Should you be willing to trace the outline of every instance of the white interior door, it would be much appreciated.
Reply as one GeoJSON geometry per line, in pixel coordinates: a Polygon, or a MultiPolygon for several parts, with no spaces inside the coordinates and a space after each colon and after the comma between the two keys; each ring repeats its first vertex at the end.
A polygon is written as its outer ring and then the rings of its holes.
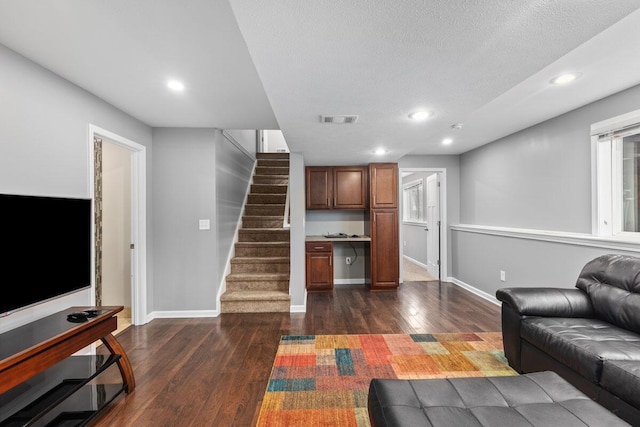
{"type": "Polygon", "coordinates": [[[427,249],[427,268],[430,274],[434,277],[440,278],[439,273],[439,266],[440,262],[439,257],[440,251],[439,245],[440,209],[440,200],[438,172],[427,177],[426,182],[427,193],[426,195],[427,249]]]}

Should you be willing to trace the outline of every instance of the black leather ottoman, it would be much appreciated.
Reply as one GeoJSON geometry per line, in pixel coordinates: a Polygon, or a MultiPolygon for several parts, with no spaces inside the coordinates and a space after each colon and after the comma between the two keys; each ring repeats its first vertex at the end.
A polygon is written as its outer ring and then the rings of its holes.
{"type": "Polygon", "coordinates": [[[507,426],[511,427],[528,426],[559,426],[563,427],[584,426],[614,427],[630,425],[590,399],[554,372],[547,371],[516,376],[412,380],[372,379],[368,399],[369,418],[373,427],[390,426],[418,427],[422,426],[445,427],[460,426],[507,426]]]}

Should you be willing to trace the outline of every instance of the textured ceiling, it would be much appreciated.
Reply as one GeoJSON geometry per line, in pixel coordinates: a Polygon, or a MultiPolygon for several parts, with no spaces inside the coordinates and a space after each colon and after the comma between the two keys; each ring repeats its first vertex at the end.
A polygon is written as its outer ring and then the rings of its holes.
{"type": "MultiPolygon", "coordinates": [[[[249,0],[232,0],[231,4],[266,92],[286,138],[292,150],[303,151],[311,163],[349,163],[351,159],[375,160],[372,149],[379,146],[389,149],[388,159],[394,160],[408,153],[442,154],[462,152],[548,118],[551,114],[529,114],[526,109],[537,107],[538,112],[565,112],[590,99],[573,99],[564,88],[549,87],[548,82],[555,74],[539,73],[639,7],[639,1],[542,1],[520,0],[491,1],[459,0],[419,1],[321,0],[310,2],[287,0],[266,3],[249,0]],[[318,123],[319,114],[358,114],[360,119],[353,125],[329,125],[318,123]],[[423,123],[410,122],[407,114],[418,108],[433,110],[434,117],[423,123]],[[516,111],[522,101],[549,92],[544,102],[554,105],[525,105],[525,110],[516,111]],[[537,82],[517,97],[508,94],[534,75],[537,82]],[[459,122],[466,124],[462,131],[452,132],[450,125],[459,122]],[[441,142],[445,136],[454,137],[454,143],[444,148],[441,142]],[[488,109],[492,114],[481,114],[488,109]]],[[[580,64],[584,77],[575,83],[581,87],[574,97],[592,89],[597,97],[606,95],[597,90],[600,83],[580,64]]],[[[614,50],[631,42],[637,52],[640,41],[640,23],[635,15],[634,24],[627,26],[633,38],[615,40],[614,50]]],[[[628,70],[618,90],[640,82],[636,67],[628,70]]],[[[639,65],[636,53],[630,60],[639,65]]],[[[591,56],[591,64],[601,60],[591,56]]]]}
{"type": "Polygon", "coordinates": [[[455,0],[288,0],[266,1],[244,0],[4,0],[0,2],[0,42],[144,122],[155,127],[216,127],[230,129],[281,129],[292,151],[304,154],[306,164],[359,164],[374,161],[394,161],[407,154],[458,154],[626,88],[640,84],[640,0],[503,0],[499,1],[455,0]],[[569,87],[552,87],[548,83],[551,78],[566,70],[582,71],[582,77],[569,87]],[[356,124],[321,124],[319,119],[322,114],[358,114],[356,124]],[[406,115],[418,108],[433,110],[435,116],[424,122],[412,122],[406,115]],[[187,89],[179,95],[165,90],[167,78],[183,78],[187,89]],[[384,157],[374,157],[371,151],[379,146],[390,150],[384,157]],[[463,130],[453,131],[450,124],[464,122],[463,130]],[[449,135],[455,142],[443,147],[441,140],[449,135]]]}

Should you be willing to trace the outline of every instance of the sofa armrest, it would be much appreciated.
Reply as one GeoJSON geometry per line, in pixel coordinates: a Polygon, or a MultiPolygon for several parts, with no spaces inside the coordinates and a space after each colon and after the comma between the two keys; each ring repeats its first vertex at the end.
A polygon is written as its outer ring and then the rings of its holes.
{"type": "Polygon", "coordinates": [[[520,315],[554,317],[579,317],[590,318],[594,317],[594,311],[589,297],[586,293],[579,289],[553,288],[545,287],[547,288],[506,288],[498,289],[496,293],[496,298],[508,306],[520,315]]]}
{"type": "Polygon", "coordinates": [[[504,288],[496,290],[496,298],[502,302],[501,320],[504,352],[510,366],[522,374],[521,353],[521,327],[523,319],[529,316],[560,317],[579,317],[590,318],[594,317],[594,311],[590,300],[587,294],[578,289],[552,288],[504,288]]]}

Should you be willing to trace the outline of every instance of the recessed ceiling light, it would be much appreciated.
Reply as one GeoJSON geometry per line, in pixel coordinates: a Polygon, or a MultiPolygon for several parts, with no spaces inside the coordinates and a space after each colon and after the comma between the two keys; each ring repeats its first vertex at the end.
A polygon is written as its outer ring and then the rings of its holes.
{"type": "Polygon", "coordinates": [[[576,80],[582,74],[578,73],[566,73],[553,78],[550,82],[551,84],[556,85],[564,85],[572,82],[576,80]]]}
{"type": "Polygon", "coordinates": [[[429,111],[418,111],[410,113],[408,117],[414,120],[425,120],[433,115],[433,113],[429,111]]]}
{"type": "Polygon", "coordinates": [[[383,148],[379,148],[375,150],[374,154],[379,155],[379,156],[382,155],[386,154],[388,152],[383,148]]]}
{"type": "Polygon", "coordinates": [[[450,138],[446,138],[442,140],[442,144],[445,145],[449,145],[454,141],[450,138]]]}
{"type": "Polygon", "coordinates": [[[167,87],[175,91],[180,91],[184,90],[185,85],[181,82],[176,80],[171,80],[167,82],[167,87]]]}

